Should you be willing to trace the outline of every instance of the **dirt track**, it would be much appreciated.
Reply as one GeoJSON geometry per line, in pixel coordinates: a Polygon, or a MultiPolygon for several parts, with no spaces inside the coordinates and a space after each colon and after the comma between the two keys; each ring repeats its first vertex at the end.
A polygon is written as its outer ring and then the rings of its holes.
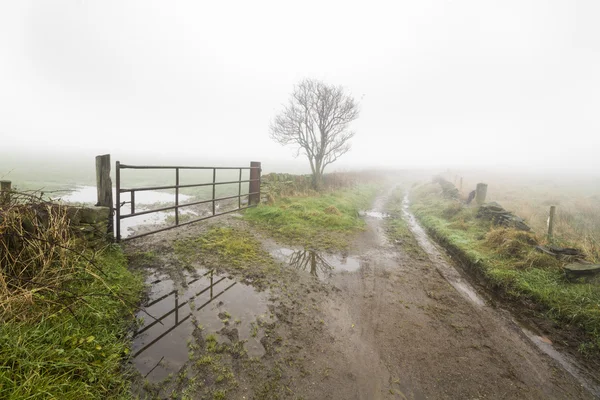
{"type": "MultiPolygon", "coordinates": [[[[382,399],[447,399],[514,398],[536,399],[595,398],[577,380],[532,344],[507,314],[477,302],[448,283],[438,269],[448,267],[440,256],[412,255],[387,240],[383,219],[367,216],[368,229],[357,237],[348,255],[361,261],[357,271],[335,273],[323,284],[308,274],[291,268],[283,283],[285,291],[272,290],[270,307],[276,319],[260,342],[266,348],[259,365],[250,366],[232,362],[237,385],[228,390],[228,398],[382,399]],[[277,383],[271,386],[272,392],[265,392],[261,381],[273,378],[273,370],[277,370],[277,383]]],[[[131,247],[146,249],[161,243],[163,251],[167,253],[169,236],[157,237],[131,247]]],[[[265,248],[273,253],[278,246],[269,238],[261,238],[265,248]]],[[[382,195],[374,204],[374,211],[382,211],[387,197],[382,195]]],[[[202,228],[192,226],[179,236],[197,235],[202,228]]],[[[239,219],[229,218],[226,223],[243,224],[239,219]]]]}

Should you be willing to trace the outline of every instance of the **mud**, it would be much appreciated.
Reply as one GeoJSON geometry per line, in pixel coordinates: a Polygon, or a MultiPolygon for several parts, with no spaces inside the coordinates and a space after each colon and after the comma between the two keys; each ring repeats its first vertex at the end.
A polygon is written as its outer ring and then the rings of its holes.
{"type": "MultiPolygon", "coordinates": [[[[422,234],[414,233],[428,256],[418,258],[387,239],[385,226],[387,194],[377,197],[370,214],[365,213],[366,230],[358,235],[347,254],[328,254],[309,249],[294,249],[283,246],[251,230],[243,220],[229,216],[203,224],[194,225],[132,241],[128,251],[158,250],[160,262],[154,263],[156,287],[149,297],[158,298],[174,291],[169,278],[180,291],[190,279],[205,272],[201,259],[188,277],[172,258],[172,242],[175,238],[201,235],[211,224],[230,225],[244,228],[261,240],[265,250],[281,263],[281,272],[273,277],[269,291],[256,292],[249,286],[245,299],[234,307],[233,303],[218,305],[229,291],[207,305],[195,317],[196,327],[184,328],[177,338],[161,347],[169,352],[144,353],[151,359],[138,365],[142,377],[164,356],[163,363],[174,360],[172,369],[153,373],[157,379],[179,366],[177,349],[190,334],[199,345],[207,341],[206,334],[217,331],[220,342],[252,346],[246,331],[238,330],[238,336],[246,339],[233,338],[229,329],[222,330],[225,309],[235,318],[233,310],[241,315],[247,307],[250,313],[245,319],[249,321],[266,308],[274,317],[260,326],[264,332],[255,357],[234,353],[217,368],[230,368],[236,382],[222,387],[218,380],[205,378],[193,398],[209,397],[212,389],[226,390],[226,398],[291,399],[460,399],[464,398],[587,399],[595,396],[558,362],[535,345],[507,312],[487,306],[486,297],[470,286],[441,251],[422,234]],[[206,331],[198,332],[197,324],[205,326],[206,331]]],[[[234,271],[222,265],[228,285],[238,282],[231,290],[232,301],[234,288],[249,280],[252,270],[234,271]]],[[[136,352],[153,338],[149,336],[133,348],[136,352]]],[[[167,312],[173,308],[171,304],[155,314],[167,312]]],[[[179,291],[179,302],[186,298],[184,292],[179,291]]],[[[197,299],[193,304],[200,306],[205,303],[197,299]]],[[[405,214],[408,222],[412,226],[410,214],[405,214]]],[[[202,369],[195,374],[204,377],[202,369]]],[[[152,323],[147,316],[143,323],[152,323]]]]}

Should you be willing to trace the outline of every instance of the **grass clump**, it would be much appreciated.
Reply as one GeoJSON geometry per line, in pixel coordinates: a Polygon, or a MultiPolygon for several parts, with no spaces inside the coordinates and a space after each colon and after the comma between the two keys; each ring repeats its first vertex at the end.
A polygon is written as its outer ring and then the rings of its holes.
{"type": "Polygon", "coordinates": [[[563,326],[575,326],[585,332],[590,341],[581,344],[590,355],[594,349],[596,356],[600,355],[600,285],[593,282],[570,282],[565,277],[560,260],[535,250],[535,245],[542,241],[534,234],[509,228],[495,227],[488,222],[474,217],[476,211],[476,207],[456,207],[456,202],[444,199],[439,194],[433,185],[423,185],[414,190],[411,197],[413,201],[412,209],[423,225],[444,245],[464,259],[498,289],[515,299],[534,303],[549,317],[563,326]]]}
{"type": "Polygon", "coordinates": [[[375,185],[364,185],[351,189],[346,189],[324,194],[317,194],[310,196],[296,196],[277,199],[271,205],[263,205],[246,211],[245,218],[259,228],[271,235],[286,242],[320,249],[339,249],[348,246],[348,235],[364,227],[364,222],[358,214],[359,210],[368,208],[377,190],[375,185]]]}

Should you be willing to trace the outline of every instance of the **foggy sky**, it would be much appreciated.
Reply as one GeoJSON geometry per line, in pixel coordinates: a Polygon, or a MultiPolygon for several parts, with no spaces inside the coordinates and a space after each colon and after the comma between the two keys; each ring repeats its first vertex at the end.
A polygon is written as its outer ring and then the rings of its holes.
{"type": "MultiPolygon", "coordinates": [[[[600,37],[600,1],[582,1],[372,1],[128,1],[50,1],[0,0],[0,153],[16,149],[69,154],[76,151],[122,155],[134,153],[151,164],[157,154],[194,156],[201,160],[220,158],[292,163],[294,150],[279,146],[268,138],[268,123],[287,100],[294,84],[305,77],[346,86],[361,103],[361,115],[352,127],[357,131],[352,148],[332,169],[374,166],[499,166],[564,167],[600,170],[600,37]]],[[[308,165],[302,158],[295,165],[308,165]]]]}

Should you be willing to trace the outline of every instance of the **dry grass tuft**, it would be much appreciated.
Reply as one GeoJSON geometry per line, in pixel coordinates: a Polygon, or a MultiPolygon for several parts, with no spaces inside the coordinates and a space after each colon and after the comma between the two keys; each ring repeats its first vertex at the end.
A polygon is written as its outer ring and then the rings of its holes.
{"type": "Polygon", "coordinates": [[[488,246],[494,249],[498,253],[510,257],[520,257],[524,256],[537,244],[537,240],[533,234],[510,228],[501,227],[497,228],[492,228],[486,235],[485,239],[488,246]]]}
{"type": "Polygon", "coordinates": [[[332,205],[324,209],[324,212],[327,214],[340,216],[342,214],[338,208],[332,205]]]}

